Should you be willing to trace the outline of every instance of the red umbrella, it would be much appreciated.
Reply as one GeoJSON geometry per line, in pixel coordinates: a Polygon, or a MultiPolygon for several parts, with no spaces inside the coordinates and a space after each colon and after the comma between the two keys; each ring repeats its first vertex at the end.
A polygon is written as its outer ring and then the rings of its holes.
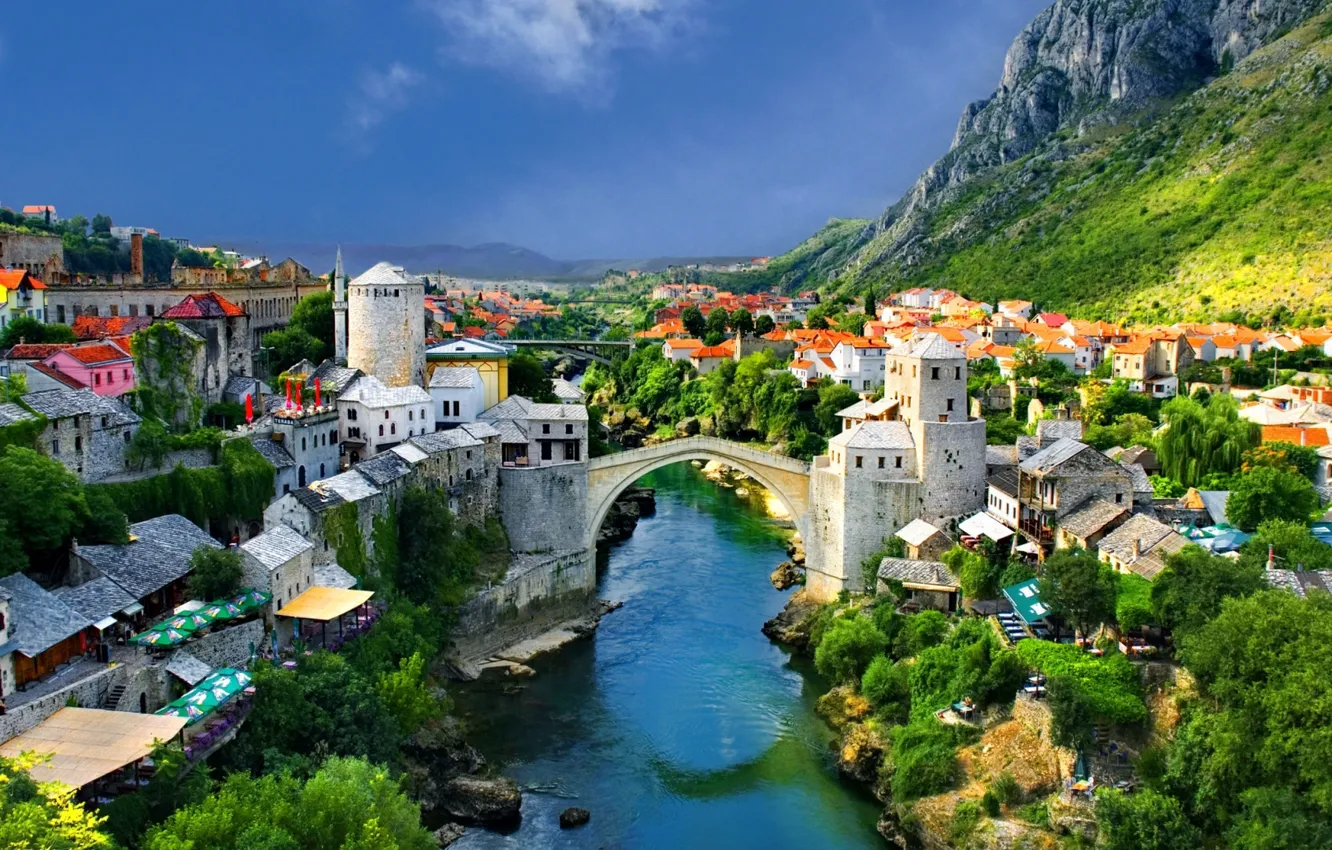
{"type": "Polygon", "coordinates": [[[253,403],[253,398],[252,394],[246,394],[246,401],[245,412],[247,424],[252,424],[254,416],[253,403]]]}
{"type": "Polygon", "coordinates": [[[292,389],[291,382],[289,379],[286,383],[286,397],[285,408],[289,410],[292,406],[292,389]]]}
{"type": "Polygon", "coordinates": [[[321,384],[320,379],[316,377],[314,381],[315,399],[316,407],[321,406],[321,384]]]}

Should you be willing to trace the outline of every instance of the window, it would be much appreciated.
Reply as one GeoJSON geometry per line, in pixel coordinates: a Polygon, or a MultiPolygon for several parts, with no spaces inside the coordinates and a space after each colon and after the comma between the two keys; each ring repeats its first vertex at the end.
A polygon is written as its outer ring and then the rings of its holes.
{"type": "Polygon", "coordinates": [[[542,424],[542,434],[550,434],[550,424],[542,424]]]}
{"type": "Polygon", "coordinates": [[[102,382],[102,377],[100,373],[95,373],[94,376],[95,382],[95,386],[101,386],[102,382]]]}
{"type": "Polygon", "coordinates": [[[913,364],[912,373],[912,377],[917,377],[917,368],[918,370],[917,364],[913,364]]]}
{"type": "Polygon", "coordinates": [[[566,424],[566,435],[572,435],[574,431],[573,430],[573,424],[566,424]]]}
{"type": "Polygon", "coordinates": [[[946,410],[950,411],[954,411],[954,399],[948,398],[946,401],[946,410]]]}
{"type": "Polygon", "coordinates": [[[385,420],[389,419],[390,414],[388,410],[384,410],[384,418],[385,420]]]}
{"type": "Polygon", "coordinates": [[[895,456],[895,468],[902,468],[903,464],[903,460],[902,456],[895,456]]]}
{"type": "Polygon", "coordinates": [[[552,460],[552,445],[550,441],[542,441],[541,446],[541,454],[542,460],[552,460]]]}
{"type": "Polygon", "coordinates": [[[130,443],[132,439],[132,435],[130,431],[126,430],[123,434],[123,439],[126,444],[130,443]]]}
{"type": "Polygon", "coordinates": [[[325,464],[321,462],[320,467],[320,477],[322,478],[326,476],[325,464]]]}
{"type": "Polygon", "coordinates": [[[409,421],[414,421],[414,411],[409,410],[408,413],[409,421]]]}
{"type": "Polygon", "coordinates": [[[422,408],[419,413],[419,417],[423,422],[426,417],[426,415],[425,408],[422,408]]]}
{"type": "Polygon", "coordinates": [[[378,432],[379,430],[379,436],[384,436],[384,427],[381,423],[379,426],[378,432]]]}
{"type": "Polygon", "coordinates": [[[452,403],[452,414],[454,418],[460,417],[460,402],[455,399],[452,403]]]}
{"type": "Polygon", "coordinates": [[[396,435],[396,423],[391,423],[390,426],[390,433],[394,435],[396,435]]]}
{"type": "Polygon", "coordinates": [[[357,417],[357,412],[355,408],[349,408],[347,412],[348,418],[351,421],[356,421],[357,417]]]}
{"type": "Polygon", "coordinates": [[[1116,493],[1115,500],[1116,504],[1123,504],[1123,493],[1116,493]]]}
{"type": "Polygon", "coordinates": [[[52,441],[52,454],[57,455],[59,454],[59,443],[58,439],[52,441]]]}
{"type": "Polygon", "coordinates": [[[955,379],[961,379],[961,366],[955,368],[955,379]]]}
{"type": "Polygon", "coordinates": [[[863,468],[863,456],[855,456],[855,468],[863,468]]]}
{"type": "Polygon", "coordinates": [[[149,304],[145,306],[146,315],[150,317],[154,316],[155,309],[153,304],[149,304]]]}
{"type": "Polygon", "coordinates": [[[82,451],[82,440],[81,436],[76,436],[74,445],[75,451],[82,451]]]}
{"type": "Polygon", "coordinates": [[[123,379],[128,382],[130,378],[130,372],[128,368],[123,370],[123,379]]]}
{"type": "Polygon", "coordinates": [[[885,458],[881,456],[877,459],[878,463],[877,464],[879,469],[885,468],[885,458]]]}
{"type": "Polygon", "coordinates": [[[306,485],[306,470],[303,465],[298,468],[298,486],[303,487],[306,485]]]}
{"type": "Polygon", "coordinates": [[[470,460],[472,457],[472,452],[469,448],[466,452],[466,458],[470,460]]]}
{"type": "Polygon", "coordinates": [[[938,367],[931,367],[931,380],[938,380],[940,371],[938,367]]]}
{"type": "Polygon", "coordinates": [[[336,429],[330,431],[328,438],[328,442],[332,445],[336,445],[338,441],[338,433],[336,429]]]}
{"type": "Polygon", "coordinates": [[[471,481],[473,473],[471,469],[467,469],[465,473],[466,480],[471,481]]]}
{"type": "Polygon", "coordinates": [[[575,461],[579,460],[579,445],[578,441],[566,441],[565,446],[565,461],[575,461]]]}
{"type": "Polygon", "coordinates": [[[303,437],[302,440],[302,450],[303,452],[307,450],[307,441],[305,437],[303,437]]]}

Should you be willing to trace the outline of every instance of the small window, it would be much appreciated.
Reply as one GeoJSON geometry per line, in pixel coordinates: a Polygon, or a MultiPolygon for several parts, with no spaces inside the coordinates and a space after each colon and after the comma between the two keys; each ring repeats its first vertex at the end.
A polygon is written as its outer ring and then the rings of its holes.
{"type": "Polygon", "coordinates": [[[1123,493],[1116,493],[1115,498],[1116,504],[1123,504],[1123,493]]]}
{"type": "Polygon", "coordinates": [[[453,417],[457,418],[460,417],[460,401],[454,400],[452,404],[453,417]]]}
{"type": "Polygon", "coordinates": [[[550,434],[550,424],[542,424],[542,430],[543,434],[550,434]]]}
{"type": "Polygon", "coordinates": [[[76,436],[74,444],[75,451],[82,451],[82,440],[81,436],[76,436]]]}
{"type": "Polygon", "coordinates": [[[307,450],[307,440],[304,436],[302,439],[302,443],[301,447],[303,452],[307,450]]]}
{"type": "Polygon", "coordinates": [[[855,456],[855,468],[863,468],[863,456],[855,456]]]}
{"type": "Polygon", "coordinates": [[[102,377],[100,373],[95,373],[94,376],[95,382],[95,386],[101,386],[102,382],[102,377]]]}
{"type": "Polygon", "coordinates": [[[900,469],[903,465],[903,460],[902,456],[895,456],[895,467],[900,469]]]}
{"type": "Polygon", "coordinates": [[[414,421],[414,411],[409,410],[408,412],[409,420],[410,421],[414,421]]]}
{"type": "Polygon", "coordinates": [[[384,436],[384,426],[381,424],[378,429],[379,431],[379,436],[384,436]]]}
{"type": "Polygon", "coordinates": [[[569,435],[573,434],[574,430],[572,424],[566,424],[566,434],[569,435]]]}
{"type": "Polygon", "coordinates": [[[59,440],[52,440],[52,455],[58,455],[60,451],[59,444],[59,440]]]}
{"type": "Polygon", "coordinates": [[[466,480],[471,481],[473,474],[471,469],[467,469],[465,473],[466,480]]]}
{"type": "Polygon", "coordinates": [[[877,464],[879,469],[885,468],[885,458],[881,456],[877,459],[878,463],[877,464]]]}
{"type": "Polygon", "coordinates": [[[396,435],[396,423],[391,423],[390,426],[390,433],[394,435],[396,435]]]}
{"type": "Polygon", "coordinates": [[[939,367],[931,367],[931,380],[938,380],[940,372],[939,367]]]}
{"type": "Polygon", "coordinates": [[[385,420],[389,419],[390,414],[388,410],[384,410],[384,418],[385,420]]]}
{"type": "Polygon", "coordinates": [[[955,379],[961,379],[961,366],[955,368],[955,379]]]}
{"type": "Polygon", "coordinates": [[[954,399],[950,398],[946,400],[946,410],[950,411],[954,411],[954,399]]]}

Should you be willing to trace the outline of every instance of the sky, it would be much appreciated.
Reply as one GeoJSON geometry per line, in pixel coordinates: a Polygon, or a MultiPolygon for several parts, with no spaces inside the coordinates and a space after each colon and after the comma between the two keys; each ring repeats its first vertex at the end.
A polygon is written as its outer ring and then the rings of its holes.
{"type": "Polygon", "coordinates": [[[225,3],[140,0],[130,4],[18,3],[0,18],[0,72],[10,133],[0,134],[0,205],[55,204],[62,215],[107,213],[119,224],[151,227],[196,241],[239,239],[402,244],[510,242],[562,259],[779,254],[834,217],[876,216],[948,147],[963,106],[994,91],[1010,41],[1048,0],[442,0],[231,0],[225,3]]]}

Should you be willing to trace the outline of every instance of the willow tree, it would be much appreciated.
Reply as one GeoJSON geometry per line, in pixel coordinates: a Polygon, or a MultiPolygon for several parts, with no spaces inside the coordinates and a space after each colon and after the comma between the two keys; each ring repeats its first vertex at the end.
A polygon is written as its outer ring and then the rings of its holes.
{"type": "Polygon", "coordinates": [[[1195,486],[1210,473],[1233,473],[1241,468],[1245,452],[1260,442],[1260,426],[1239,417],[1239,406],[1231,396],[1218,394],[1210,399],[1205,405],[1188,398],[1178,397],[1165,404],[1161,411],[1164,432],[1157,438],[1157,453],[1162,466],[1162,474],[1187,486],[1195,486]]]}

